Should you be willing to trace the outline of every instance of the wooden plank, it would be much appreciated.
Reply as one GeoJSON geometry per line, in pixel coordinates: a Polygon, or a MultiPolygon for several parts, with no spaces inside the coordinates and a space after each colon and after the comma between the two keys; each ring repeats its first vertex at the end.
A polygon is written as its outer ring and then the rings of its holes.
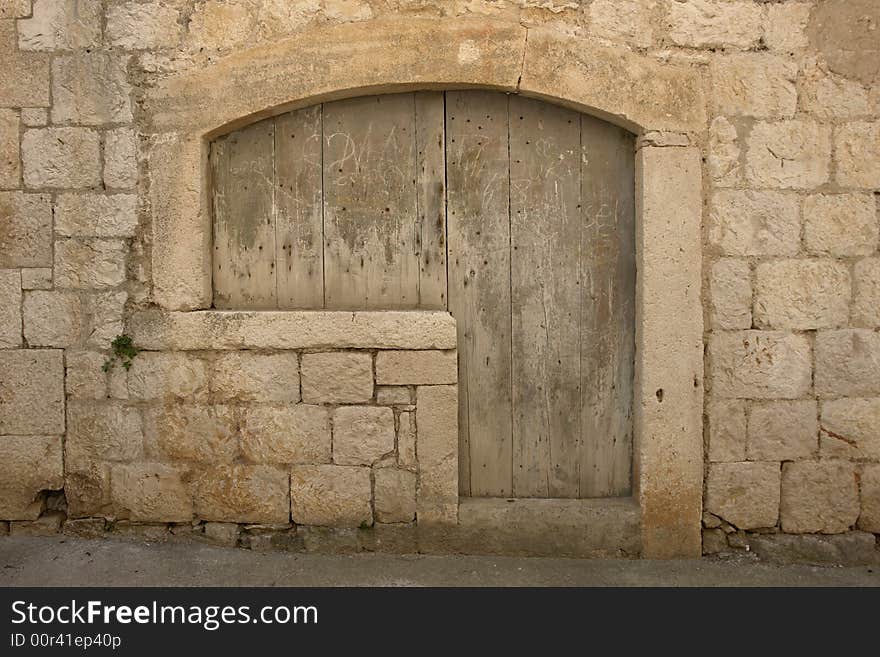
{"type": "Polygon", "coordinates": [[[419,256],[416,241],[416,175],[414,102],[412,93],[356,98],[324,104],[324,182],[325,304],[328,309],[375,309],[412,308],[418,305],[419,256]]]}
{"type": "Polygon", "coordinates": [[[631,493],[632,445],[632,394],[634,359],[635,253],[634,242],[634,144],[632,135],[622,129],[584,114],[581,120],[583,233],[581,327],[581,376],[583,392],[581,411],[581,462],[580,497],[624,496],[631,493]]]}
{"type": "Polygon", "coordinates": [[[419,307],[425,309],[446,309],[447,300],[446,236],[445,139],[444,92],[420,92],[415,94],[415,116],[417,159],[417,201],[419,228],[417,235],[420,261],[419,290],[419,307]]]}
{"type": "Polygon", "coordinates": [[[275,283],[275,233],[273,203],[274,183],[274,121],[270,119],[251,125],[212,143],[211,160],[213,180],[214,260],[214,305],[219,308],[272,308],[276,306],[275,283]]]}
{"type": "Polygon", "coordinates": [[[579,275],[581,219],[580,212],[580,114],[536,100],[514,96],[510,97],[511,234],[511,276],[513,415],[512,433],[513,453],[513,494],[517,497],[577,498],[579,489],[578,451],[580,394],[579,311],[580,284],[579,275]]]}
{"type": "Polygon", "coordinates": [[[510,253],[508,127],[508,103],[506,95],[480,91],[447,92],[447,225],[448,237],[449,309],[458,322],[460,421],[460,485],[462,494],[476,496],[510,496],[512,489],[510,330],[510,253]]]}
{"type": "Polygon", "coordinates": [[[321,106],[317,105],[278,116],[275,120],[276,220],[276,277],[278,308],[324,308],[323,245],[323,223],[321,106]]]}

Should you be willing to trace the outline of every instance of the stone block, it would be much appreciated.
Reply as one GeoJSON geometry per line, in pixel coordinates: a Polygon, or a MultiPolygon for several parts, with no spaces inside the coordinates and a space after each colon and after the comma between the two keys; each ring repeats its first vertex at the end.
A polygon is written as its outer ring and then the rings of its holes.
{"type": "Polygon", "coordinates": [[[190,19],[189,28],[189,37],[193,48],[200,49],[218,49],[231,48],[242,43],[251,37],[255,27],[254,20],[245,4],[229,4],[212,0],[207,0],[196,7],[190,19]]]}
{"type": "Polygon", "coordinates": [[[103,177],[105,186],[114,189],[129,189],[135,186],[138,174],[137,167],[137,138],[134,130],[127,128],[118,128],[104,132],[104,168],[103,177]]]}
{"type": "Polygon", "coordinates": [[[48,121],[48,109],[41,107],[35,107],[31,108],[21,108],[21,120],[22,124],[28,127],[43,127],[47,125],[48,121]]]}
{"type": "Polygon", "coordinates": [[[111,499],[118,517],[141,522],[187,522],[192,520],[193,514],[192,496],[184,479],[185,472],[172,466],[154,463],[140,463],[128,465],[112,465],[111,470],[111,499]]]}
{"type": "Polygon", "coordinates": [[[711,400],[707,405],[709,432],[708,457],[711,462],[737,462],[746,460],[746,443],[747,429],[746,402],[739,400],[711,400]]]}
{"type": "Polygon", "coordinates": [[[846,124],[838,128],[835,133],[835,156],[837,167],[836,181],[845,187],[874,190],[880,187],[880,121],[861,121],[846,124]]]}
{"type": "Polygon", "coordinates": [[[52,263],[52,210],[51,197],[47,194],[27,194],[19,192],[0,192],[0,268],[29,267],[50,267],[52,263]]]}
{"type": "Polygon", "coordinates": [[[355,403],[369,401],[373,395],[373,367],[371,354],[359,352],[329,352],[302,355],[302,389],[303,401],[307,403],[355,403]]]}
{"type": "Polygon", "coordinates": [[[31,18],[18,20],[19,47],[23,50],[52,51],[95,47],[101,43],[101,25],[103,9],[101,0],[34,0],[31,18]]]}
{"type": "Polygon", "coordinates": [[[290,517],[290,501],[288,475],[283,471],[264,465],[221,465],[207,470],[199,471],[194,478],[194,500],[196,517],[207,521],[266,523],[287,523],[290,517]]]}
{"type": "Polygon", "coordinates": [[[26,130],[22,139],[21,148],[23,164],[23,177],[26,188],[81,188],[96,187],[101,184],[100,157],[100,142],[98,133],[88,128],[68,127],[52,127],[26,130]]]}
{"type": "Polygon", "coordinates": [[[838,458],[848,460],[861,460],[880,461],[880,398],[844,398],[822,402],[821,413],[821,454],[823,458],[838,458]]]}
{"type": "Polygon", "coordinates": [[[817,194],[806,197],[803,206],[804,228],[804,244],[811,253],[839,257],[865,255],[871,255],[877,250],[880,227],[877,217],[877,210],[873,196],[869,194],[817,194]]]}
{"type": "Polygon", "coordinates": [[[245,409],[241,440],[242,451],[246,458],[255,463],[278,464],[306,464],[329,463],[331,459],[331,434],[329,412],[325,407],[301,404],[290,406],[255,406],[245,409]]]}
{"type": "Polygon", "coordinates": [[[123,314],[128,295],[125,291],[108,291],[101,293],[86,295],[86,307],[88,311],[88,321],[85,328],[85,339],[87,346],[106,349],[116,337],[124,332],[123,321],[123,314]]]}
{"type": "Polygon", "coordinates": [[[591,34],[610,41],[628,43],[638,47],[648,47],[653,44],[655,25],[652,16],[652,9],[656,8],[656,4],[652,1],[646,2],[642,0],[595,0],[589,6],[589,26],[591,34]]]}
{"type": "Polygon", "coordinates": [[[65,429],[63,352],[59,350],[0,350],[0,435],[63,434],[65,429]]]}
{"type": "Polygon", "coordinates": [[[402,386],[377,386],[376,390],[377,404],[382,405],[390,406],[397,405],[410,405],[414,403],[410,387],[402,386]]]}
{"type": "Polygon", "coordinates": [[[17,112],[0,108],[0,189],[14,189],[20,187],[20,160],[19,137],[19,116],[17,112]]]}
{"type": "Polygon", "coordinates": [[[376,521],[382,523],[413,522],[416,512],[416,490],[417,478],[415,473],[394,468],[378,468],[374,470],[375,484],[375,513],[376,521]]]}
{"type": "Polygon", "coordinates": [[[34,520],[41,514],[43,502],[39,493],[46,490],[61,490],[64,481],[63,468],[62,441],[61,436],[48,436],[30,435],[26,436],[4,435],[0,437],[0,518],[7,520],[34,520]]]}
{"type": "Polygon", "coordinates": [[[126,194],[107,195],[90,193],[78,194],[65,193],[58,196],[55,207],[55,232],[59,235],[67,237],[133,237],[138,225],[136,206],[137,200],[136,195],[126,194]]]}
{"type": "Polygon", "coordinates": [[[755,46],[762,34],[764,21],[761,7],[752,2],[723,0],[691,0],[687,2],[673,2],[667,3],[668,12],[666,17],[669,36],[674,44],[689,47],[724,46],[747,49],[755,46]]]}
{"type": "Polygon", "coordinates": [[[817,404],[812,400],[797,401],[777,401],[753,403],[748,417],[748,438],[747,449],[748,459],[752,461],[790,461],[816,458],[818,446],[818,433],[817,404]]]}
{"type": "Polygon", "coordinates": [[[53,280],[52,270],[49,266],[45,268],[23,268],[21,271],[21,285],[23,290],[52,290],[53,280]]]}
{"type": "Polygon", "coordinates": [[[399,385],[452,384],[457,382],[458,373],[456,351],[380,351],[376,357],[376,383],[383,385],[399,385]]]}
{"type": "Polygon", "coordinates": [[[394,451],[395,435],[393,411],[389,408],[381,407],[352,406],[337,408],[333,414],[333,462],[342,465],[370,465],[385,455],[394,451]]]}
{"type": "Polygon", "coordinates": [[[179,11],[176,7],[158,2],[139,3],[135,2],[123,2],[125,3],[108,8],[106,31],[111,45],[129,50],[157,49],[175,47],[178,42],[181,28],[178,23],[179,11]]]}
{"type": "Polygon", "coordinates": [[[412,412],[401,412],[398,417],[397,441],[398,459],[399,466],[406,469],[415,470],[418,466],[416,451],[416,441],[417,437],[415,420],[417,416],[412,412]]]}
{"type": "Polygon", "coordinates": [[[55,285],[60,288],[99,288],[114,287],[123,283],[126,275],[126,247],[123,241],[102,239],[60,239],[55,242],[54,266],[55,276],[55,285]]]}
{"type": "Polygon", "coordinates": [[[796,259],[760,263],[757,267],[754,315],[755,326],[763,328],[808,330],[844,326],[848,323],[851,294],[851,280],[849,268],[845,263],[829,259],[796,259]]]}
{"type": "Polygon", "coordinates": [[[22,313],[21,309],[22,299],[21,274],[18,270],[6,270],[0,269],[0,348],[18,348],[22,346],[22,313]]]}
{"type": "Polygon", "coordinates": [[[27,17],[31,11],[31,0],[0,0],[0,19],[10,19],[27,17]]]}
{"type": "Polygon", "coordinates": [[[799,51],[805,48],[808,42],[805,30],[809,17],[811,5],[802,3],[782,3],[769,6],[765,25],[764,42],[771,50],[780,52],[791,53],[799,51]]]}
{"type": "Polygon", "coordinates": [[[714,327],[725,329],[747,329],[752,327],[752,298],[751,275],[749,263],[745,260],[730,258],[723,258],[713,262],[710,278],[712,321],[714,327]]]}
{"type": "Polygon", "coordinates": [[[342,527],[356,527],[373,522],[371,502],[372,498],[370,468],[364,467],[329,465],[305,465],[292,467],[290,479],[291,516],[296,524],[342,527]]]}
{"type": "Polygon", "coordinates": [[[107,461],[126,462],[142,457],[144,444],[143,426],[139,410],[113,402],[98,404],[93,401],[71,400],[68,405],[68,431],[65,446],[65,467],[68,472],[88,472],[93,463],[107,461]]]}
{"type": "Polygon", "coordinates": [[[707,511],[725,520],[739,529],[751,529],[775,526],[778,520],[780,499],[780,467],[778,463],[743,462],[745,463],[720,463],[710,464],[707,475],[705,507],[707,511]]]}
{"type": "Polygon", "coordinates": [[[864,86],[853,80],[829,74],[823,68],[807,66],[801,81],[801,106],[806,112],[826,121],[832,121],[863,116],[871,112],[869,95],[864,86]]]}
{"type": "Polygon", "coordinates": [[[713,103],[718,114],[729,115],[741,115],[764,118],[790,118],[795,113],[797,100],[796,83],[798,68],[794,62],[779,56],[761,53],[741,53],[713,58],[710,68],[713,90],[713,103]]]}
{"type": "Polygon", "coordinates": [[[194,401],[206,399],[208,387],[205,363],[192,355],[184,353],[140,352],[132,361],[132,365],[127,376],[127,387],[130,398],[138,400],[170,400],[177,399],[194,401]]]}
{"type": "Polygon", "coordinates": [[[821,331],[817,333],[815,341],[815,391],[819,397],[833,397],[850,396],[854,397],[880,395],[880,333],[864,329],[846,329],[834,331],[821,331]]]}
{"type": "Polygon", "coordinates": [[[17,536],[24,536],[39,537],[54,536],[60,533],[65,514],[60,511],[49,511],[44,513],[37,519],[30,521],[14,521],[10,523],[10,535],[17,536]]]}
{"type": "Polygon", "coordinates": [[[240,528],[237,523],[207,522],[204,526],[204,534],[206,539],[213,543],[230,547],[236,546],[238,542],[240,533],[240,528]]]}
{"type": "Polygon", "coordinates": [[[65,386],[68,397],[74,399],[89,399],[96,400],[105,399],[108,395],[108,375],[101,369],[107,358],[105,354],[85,351],[81,352],[68,351],[66,355],[66,371],[65,386]]]}
{"type": "Polygon", "coordinates": [[[221,399],[234,399],[242,401],[273,402],[298,402],[300,398],[300,380],[298,355],[294,352],[266,355],[243,352],[222,355],[215,363],[211,381],[211,392],[221,399]]]}
{"type": "Polygon", "coordinates": [[[859,495],[854,464],[838,461],[803,461],[782,464],[781,526],[785,533],[814,533],[833,534],[845,532],[856,523],[860,512],[859,495]]]}
{"type": "Polygon", "coordinates": [[[880,464],[864,464],[860,472],[860,492],[861,508],[858,523],[859,529],[876,534],[880,532],[880,464]]]}
{"type": "Polygon", "coordinates": [[[829,126],[803,120],[792,120],[781,122],[760,122],[755,124],[751,131],[746,159],[746,174],[749,182],[755,186],[775,188],[809,189],[827,182],[829,177],[831,154],[831,130],[829,126]]]}
{"type": "Polygon", "coordinates": [[[4,66],[0,67],[0,107],[47,107],[50,101],[50,59],[42,54],[20,52],[15,48],[16,36],[15,21],[4,20],[0,22],[0,52],[3,58],[4,66]]]}
{"type": "Polygon", "coordinates": [[[418,427],[417,440],[417,449],[419,465],[419,484],[417,504],[417,515],[419,524],[456,524],[458,516],[458,399],[456,386],[419,386],[417,390],[416,422],[418,427]]]}
{"type": "Polygon", "coordinates": [[[812,380],[812,363],[810,342],[807,336],[775,331],[739,331],[713,334],[709,341],[710,374],[713,394],[721,398],[799,398],[809,393],[812,380]]]}
{"type": "Polygon", "coordinates": [[[238,440],[236,423],[233,409],[225,406],[204,406],[185,404],[174,404],[146,410],[144,416],[145,438],[148,454],[158,460],[168,459],[204,463],[230,463],[238,453],[238,440]]]}
{"type": "Polygon", "coordinates": [[[726,117],[715,117],[710,124],[708,151],[706,160],[710,176],[718,187],[728,187],[737,185],[742,180],[742,169],[740,161],[741,149],[737,128],[726,117]]]}
{"type": "Polygon", "coordinates": [[[43,291],[32,291],[25,293],[23,306],[24,334],[30,347],[74,347],[80,342],[85,319],[85,311],[79,294],[75,292],[43,291]]]}
{"type": "Polygon", "coordinates": [[[786,192],[739,190],[720,190],[712,196],[709,234],[711,243],[727,255],[746,256],[778,256],[795,255],[800,249],[801,225],[797,196],[786,192]]]}
{"type": "Polygon", "coordinates": [[[880,328],[880,258],[867,258],[854,263],[854,289],[853,293],[852,326],[880,328]]]}
{"type": "Polygon", "coordinates": [[[106,51],[96,50],[76,53],[55,58],[52,65],[52,86],[53,102],[51,111],[52,121],[56,124],[73,123],[83,125],[99,126],[111,123],[129,123],[132,119],[130,99],[131,88],[127,80],[127,59],[106,51]]]}
{"type": "Polygon", "coordinates": [[[874,536],[865,532],[849,532],[845,534],[833,535],[814,535],[764,534],[750,536],[750,548],[761,558],[774,563],[786,564],[849,565],[868,565],[876,563],[876,550],[874,536]]]}

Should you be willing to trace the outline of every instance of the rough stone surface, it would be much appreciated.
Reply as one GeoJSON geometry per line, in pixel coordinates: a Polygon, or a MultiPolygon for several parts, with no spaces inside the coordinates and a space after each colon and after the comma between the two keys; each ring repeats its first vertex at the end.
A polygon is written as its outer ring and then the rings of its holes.
{"type": "Polygon", "coordinates": [[[846,187],[873,189],[880,187],[880,121],[868,122],[852,122],[837,130],[835,141],[835,155],[837,166],[837,182],[846,187]]]}
{"type": "Polygon", "coordinates": [[[186,522],[191,520],[193,516],[192,497],[179,469],[168,465],[148,463],[128,465],[114,465],[111,469],[111,499],[117,510],[117,517],[144,522],[186,522]]]}
{"type": "Polygon", "coordinates": [[[136,196],[127,194],[108,195],[87,193],[85,194],[59,194],[55,207],[55,230],[58,235],[70,237],[132,237],[137,227],[136,196]]]}
{"type": "Polygon", "coordinates": [[[828,259],[798,259],[776,261],[759,264],[756,270],[756,283],[754,317],[756,326],[761,328],[814,329],[845,326],[849,318],[849,305],[851,297],[851,278],[847,264],[828,259]]]}
{"type": "Polygon", "coordinates": [[[40,107],[36,108],[21,108],[21,123],[28,127],[42,127],[48,124],[48,110],[45,108],[40,107]]]}
{"type": "Polygon", "coordinates": [[[357,406],[337,408],[333,414],[333,462],[342,465],[369,465],[394,450],[395,437],[393,412],[390,408],[357,406]]]}
{"type": "Polygon", "coordinates": [[[863,530],[875,533],[880,533],[880,464],[866,464],[861,468],[859,480],[860,489],[861,509],[858,521],[858,527],[863,530]]]}
{"type": "Polygon", "coordinates": [[[413,403],[412,393],[409,387],[405,386],[377,386],[376,391],[377,403],[380,405],[409,405],[413,403]]]}
{"type": "Polygon", "coordinates": [[[128,462],[143,455],[143,427],[139,411],[134,408],[128,408],[116,403],[105,403],[99,404],[89,401],[71,401],[68,406],[68,431],[65,446],[65,466],[68,471],[79,472],[87,472],[96,461],[128,462]]]}
{"type": "Polygon", "coordinates": [[[823,457],[862,460],[880,461],[880,398],[857,399],[845,398],[843,399],[824,401],[821,407],[821,453],[823,457]]]}
{"type": "Polygon", "coordinates": [[[31,188],[52,188],[56,187],[77,188],[97,187],[101,184],[99,134],[93,130],[85,128],[63,127],[46,128],[26,130],[22,139],[23,176],[25,185],[31,188]]]}
{"type": "Polygon", "coordinates": [[[780,499],[780,468],[778,463],[768,463],[749,462],[745,463],[717,463],[709,465],[706,486],[706,510],[720,517],[740,529],[750,529],[775,526],[778,520],[780,499]]]}
{"type": "Polygon", "coordinates": [[[398,463],[400,467],[412,470],[416,469],[418,465],[416,450],[416,442],[417,436],[415,420],[417,416],[412,412],[401,412],[398,417],[397,445],[398,453],[398,463]]]}
{"type": "Polygon", "coordinates": [[[790,461],[815,458],[818,447],[818,434],[817,403],[811,400],[779,401],[754,403],[751,408],[748,421],[748,440],[747,449],[748,459],[752,461],[790,461]]]}
{"type": "Polygon", "coordinates": [[[377,354],[376,361],[376,383],[384,385],[445,384],[455,383],[458,377],[456,353],[452,351],[382,351],[377,354]]]}
{"type": "Polygon", "coordinates": [[[803,204],[804,227],[804,242],[808,250],[815,254],[839,257],[865,255],[872,255],[877,249],[880,230],[874,198],[868,194],[819,194],[807,197],[803,204]]]}
{"type": "Polygon", "coordinates": [[[797,97],[795,85],[798,69],[797,65],[785,58],[773,55],[748,53],[715,58],[712,62],[711,73],[714,90],[713,99],[719,114],[730,115],[741,115],[766,118],[790,118],[795,113],[797,97]]]}
{"type": "Polygon", "coordinates": [[[114,46],[130,50],[174,47],[179,39],[180,26],[178,24],[179,13],[177,8],[160,2],[139,3],[135,2],[126,2],[120,5],[110,7],[107,13],[107,32],[110,43],[114,46]]]}
{"type": "Polygon", "coordinates": [[[714,334],[710,339],[709,348],[713,393],[719,397],[762,398],[796,398],[804,396],[811,388],[811,354],[810,343],[806,336],[774,331],[740,331],[714,334]]]}
{"type": "Polygon", "coordinates": [[[708,459],[713,462],[733,462],[744,461],[746,457],[747,418],[746,409],[746,402],[739,400],[712,400],[707,405],[707,414],[709,429],[708,459]]]}
{"type": "Polygon", "coordinates": [[[713,194],[710,218],[710,241],[726,254],[741,256],[791,256],[799,252],[801,228],[797,196],[783,192],[740,190],[722,190],[713,194]]]}
{"type": "Polygon", "coordinates": [[[384,523],[409,522],[415,520],[416,508],[416,490],[417,478],[415,473],[394,468],[377,468],[374,473],[375,481],[375,511],[376,521],[384,523]]]}
{"type": "Polygon", "coordinates": [[[46,194],[28,194],[17,192],[0,192],[0,267],[47,267],[52,265],[52,209],[50,196],[46,194]]]}
{"type": "Polygon", "coordinates": [[[306,464],[329,463],[331,456],[331,430],[328,410],[323,407],[304,404],[291,406],[260,406],[247,409],[242,428],[241,443],[242,451],[246,458],[255,463],[278,464],[306,464]]]}
{"type": "Polygon", "coordinates": [[[20,52],[15,48],[16,34],[15,21],[4,20],[0,22],[0,50],[5,64],[0,69],[0,107],[45,107],[49,105],[50,95],[50,59],[42,54],[20,52]]]}
{"type": "Polygon", "coordinates": [[[60,288],[101,288],[114,287],[124,282],[126,270],[126,249],[124,243],[118,240],[100,239],[60,239],[55,242],[55,254],[54,258],[55,274],[54,278],[56,286],[60,288]]]}
{"type": "Polygon", "coordinates": [[[789,533],[815,533],[832,534],[845,532],[856,523],[860,512],[859,495],[854,465],[840,461],[813,461],[788,463],[783,464],[780,518],[783,531],[789,533]]]}
{"type": "Polygon", "coordinates": [[[854,78],[866,84],[876,82],[880,77],[874,64],[880,54],[880,48],[877,44],[876,27],[880,20],[880,7],[872,0],[821,0],[811,14],[807,29],[810,45],[818,51],[821,57],[833,71],[845,76],[854,78]]]}
{"type": "Polygon", "coordinates": [[[66,369],[65,386],[68,397],[75,399],[90,399],[97,400],[106,398],[108,394],[108,375],[101,369],[107,357],[103,354],[95,352],[78,352],[68,351],[66,355],[66,369]]]}
{"type": "Polygon", "coordinates": [[[880,327],[880,258],[867,258],[857,262],[854,267],[854,284],[852,318],[852,325],[863,327],[880,327]]]}
{"type": "Polygon", "coordinates": [[[231,408],[224,406],[199,406],[184,404],[173,404],[145,411],[144,417],[145,431],[145,440],[149,454],[161,460],[167,459],[191,461],[202,463],[229,463],[235,457],[238,447],[234,414],[231,408]]]}
{"type": "Polygon", "coordinates": [[[306,465],[292,467],[290,478],[291,515],[294,521],[299,524],[341,527],[358,527],[364,524],[372,524],[373,519],[371,503],[372,494],[369,468],[333,465],[306,465]]]}
{"type": "Polygon", "coordinates": [[[455,523],[457,519],[458,503],[458,437],[457,414],[458,402],[456,386],[420,386],[417,390],[416,422],[418,427],[417,446],[420,474],[419,479],[418,518],[420,523],[433,524],[455,523]]]}
{"type": "Polygon", "coordinates": [[[21,285],[23,290],[48,290],[52,288],[53,281],[52,268],[25,268],[21,270],[21,285]]]}
{"type": "Polygon", "coordinates": [[[5,19],[20,18],[28,16],[31,10],[31,0],[0,0],[0,19],[5,19]]]}
{"type": "Polygon", "coordinates": [[[741,1],[705,0],[692,0],[688,2],[673,2],[667,4],[668,11],[667,16],[670,37],[676,45],[696,47],[718,45],[724,44],[740,48],[749,48],[756,44],[761,34],[762,14],[760,7],[754,3],[741,1]]]}
{"type": "Polygon", "coordinates": [[[880,333],[862,329],[820,331],[815,337],[815,389],[820,397],[860,396],[880,395],[880,333]]]}
{"type": "Polygon", "coordinates": [[[749,542],[750,548],[760,557],[774,563],[809,563],[823,565],[833,564],[838,565],[843,564],[852,565],[861,564],[868,565],[876,563],[877,556],[874,536],[865,532],[849,532],[841,535],[793,535],[779,534],[755,535],[750,537],[749,542]]]}
{"type": "Polygon", "coordinates": [[[64,56],[54,60],[52,68],[52,86],[53,102],[51,116],[54,124],[71,123],[96,126],[111,123],[125,123],[132,120],[132,116],[129,97],[131,90],[126,74],[127,60],[110,53],[99,51],[93,51],[64,56]]]}
{"type": "Polygon", "coordinates": [[[223,354],[215,364],[211,382],[212,393],[220,399],[236,399],[242,401],[283,402],[297,402],[300,398],[300,381],[298,357],[296,353],[288,353],[267,355],[243,353],[223,354]]]}
{"type": "Polygon", "coordinates": [[[641,47],[649,47],[652,43],[654,35],[655,27],[650,10],[658,5],[652,0],[596,0],[589,5],[590,27],[590,32],[599,37],[617,41],[622,41],[641,47]]]}
{"type": "Polygon", "coordinates": [[[104,168],[103,177],[105,186],[117,189],[130,189],[137,183],[137,138],[134,130],[127,128],[119,128],[104,132],[104,168]]]}
{"type": "Polygon", "coordinates": [[[746,159],[746,174],[749,181],[757,187],[807,189],[825,183],[829,177],[831,154],[831,132],[829,127],[803,120],[792,120],[778,123],[756,122],[751,131],[746,159]]]}
{"type": "Polygon", "coordinates": [[[205,400],[207,393],[207,376],[205,364],[200,360],[184,353],[141,352],[132,361],[132,365],[127,375],[127,390],[130,398],[138,400],[172,400],[176,398],[183,400],[205,400]]]}
{"type": "Polygon", "coordinates": [[[196,517],[210,521],[268,523],[286,523],[290,517],[290,499],[287,473],[268,466],[222,465],[198,473],[194,480],[194,500],[196,517]]]}
{"type": "Polygon", "coordinates": [[[22,343],[22,316],[21,305],[22,301],[21,276],[18,270],[0,270],[0,348],[19,348],[22,343]]]}
{"type": "Polygon", "coordinates": [[[25,292],[23,304],[24,334],[30,347],[69,347],[77,345],[81,341],[83,327],[86,320],[84,308],[79,294],[72,292],[42,291],[25,292]]]}
{"type": "Polygon", "coordinates": [[[730,258],[724,258],[716,261],[712,266],[710,287],[712,296],[712,322],[715,327],[725,329],[747,329],[752,327],[752,296],[750,267],[748,261],[730,258]]]}
{"type": "Polygon", "coordinates": [[[26,436],[2,435],[0,439],[0,517],[9,520],[35,520],[40,514],[43,504],[40,493],[45,490],[60,490],[63,486],[62,440],[60,436],[48,436],[30,435],[26,436]]]}
{"type": "Polygon", "coordinates": [[[369,401],[373,395],[373,368],[372,357],[369,353],[333,352],[327,353],[304,354],[302,358],[302,389],[303,401],[307,403],[355,403],[369,401]]]}
{"type": "Polygon", "coordinates": [[[19,118],[18,114],[14,111],[0,109],[0,189],[10,189],[19,187],[20,183],[19,118]]]}
{"type": "Polygon", "coordinates": [[[769,6],[765,26],[764,41],[771,50],[789,53],[797,52],[807,46],[808,42],[805,30],[809,18],[811,6],[805,3],[782,3],[769,6]]]}
{"type": "Polygon", "coordinates": [[[708,154],[706,159],[710,175],[715,184],[720,187],[729,187],[738,184],[742,177],[742,169],[740,160],[741,152],[741,145],[736,127],[726,117],[715,117],[710,124],[708,154]]]}
{"type": "Polygon", "coordinates": [[[31,435],[62,434],[65,428],[62,350],[0,350],[0,435],[31,435]]]}
{"type": "Polygon", "coordinates": [[[102,2],[98,0],[34,0],[31,18],[18,21],[19,45],[22,50],[58,50],[88,48],[98,45],[101,37],[101,24],[102,2]]]}

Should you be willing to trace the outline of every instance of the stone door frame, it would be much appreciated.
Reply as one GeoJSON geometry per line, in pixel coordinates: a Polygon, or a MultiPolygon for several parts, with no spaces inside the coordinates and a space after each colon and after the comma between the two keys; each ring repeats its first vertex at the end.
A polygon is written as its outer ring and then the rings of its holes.
{"type": "MultiPolygon", "coordinates": [[[[699,557],[703,464],[702,412],[703,386],[703,322],[701,300],[701,155],[695,144],[706,128],[706,105],[699,74],[688,66],[659,63],[634,52],[515,23],[481,19],[410,19],[373,21],[310,29],[291,38],[231,54],[204,66],[147,81],[140,108],[141,154],[147,180],[140,191],[152,230],[152,301],[165,312],[176,314],[211,308],[211,224],[209,194],[208,144],[213,137],[261,119],[320,102],[353,96],[420,89],[485,88],[530,96],[575,109],[625,127],[639,136],[636,158],[636,357],[634,397],[634,497],[640,509],[641,553],[648,558],[699,557]]],[[[192,320],[211,322],[211,313],[192,313],[192,320]]]]}

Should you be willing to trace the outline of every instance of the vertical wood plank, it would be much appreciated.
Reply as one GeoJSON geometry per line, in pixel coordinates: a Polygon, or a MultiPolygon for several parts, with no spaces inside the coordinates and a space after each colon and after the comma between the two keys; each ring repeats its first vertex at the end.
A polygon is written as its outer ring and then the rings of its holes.
{"type": "Polygon", "coordinates": [[[213,180],[214,240],[214,305],[219,308],[271,308],[276,306],[275,264],[274,185],[274,121],[270,119],[254,124],[214,142],[211,152],[213,180]]]}
{"type": "Polygon", "coordinates": [[[580,212],[580,114],[530,98],[510,97],[511,237],[511,275],[513,418],[512,432],[514,496],[520,497],[550,497],[577,498],[579,488],[578,447],[580,395],[579,310],[580,285],[579,274],[581,217],[580,212]]]}
{"type": "Polygon", "coordinates": [[[419,292],[419,307],[425,309],[445,309],[447,304],[446,233],[445,142],[444,92],[417,92],[415,96],[415,115],[417,162],[417,200],[419,229],[417,233],[420,261],[419,292]]]}
{"type": "Polygon", "coordinates": [[[512,489],[511,403],[509,166],[508,153],[508,103],[506,95],[479,91],[447,92],[447,212],[449,291],[449,309],[458,321],[461,467],[461,480],[471,482],[460,486],[463,494],[478,496],[510,496],[512,489]]]}
{"type": "Polygon", "coordinates": [[[624,496],[631,492],[632,434],[632,396],[634,357],[635,264],[634,231],[634,143],[632,135],[622,129],[584,114],[581,118],[583,234],[581,320],[581,376],[583,391],[581,411],[581,462],[580,497],[624,496]]]}
{"type": "Polygon", "coordinates": [[[356,98],[324,104],[324,212],[325,304],[328,309],[380,308],[384,309],[416,307],[418,303],[419,259],[416,241],[416,173],[414,103],[412,93],[356,98]]]}
{"type": "Polygon", "coordinates": [[[276,266],[278,307],[283,308],[324,308],[323,254],[323,223],[321,105],[316,105],[279,116],[275,118],[276,222],[276,266]]]}

